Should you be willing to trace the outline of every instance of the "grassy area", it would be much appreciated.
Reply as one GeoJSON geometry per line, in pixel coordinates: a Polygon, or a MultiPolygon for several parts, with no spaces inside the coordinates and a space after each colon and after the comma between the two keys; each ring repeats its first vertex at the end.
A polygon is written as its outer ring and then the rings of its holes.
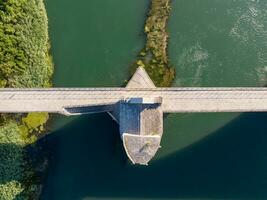
{"type": "MultiPolygon", "coordinates": [[[[48,27],[45,8],[42,0],[0,0],[0,87],[50,87],[53,70],[52,60],[49,54],[48,27]]],[[[28,114],[27,116],[17,115],[0,115],[0,200],[23,199],[31,199],[37,189],[32,180],[33,173],[24,148],[27,145],[33,143],[36,139],[35,134],[40,132],[44,129],[44,125],[48,119],[48,114],[43,113],[39,114],[28,114]]]]}
{"type": "Polygon", "coordinates": [[[167,52],[168,35],[166,30],[166,26],[169,16],[171,8],[170,7],[170,0],[151,0],[151,7],[146,21],[144,30],[147,36],[146,47],[139,54],[137,62],[135,63],[135,67],[139,66],[143,66],[146,70],[155,84],[159,87],[167,87],[171,85],[175,77],[175,72],[174,68],[170,67],[167,52]]]}

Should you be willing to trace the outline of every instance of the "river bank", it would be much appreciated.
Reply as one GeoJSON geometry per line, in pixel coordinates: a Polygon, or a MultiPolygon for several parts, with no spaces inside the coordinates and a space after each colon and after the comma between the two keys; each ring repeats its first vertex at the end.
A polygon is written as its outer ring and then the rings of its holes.
{"type": "MultiPolygon", "coordinates": [[[[49,53],[50,48],[48,34],[48,22],[44,5],[42,0],[29,0],[25,1],[21,0],[15,2],[10,0],[0,2],[0,87],[17,87],[21,88],[26,87],[52,87],[51,79],[53,72],[53,68],[52,59],[49,53]]],[[[33,143],[42,135],[49,117],[47,113],[32,113],[25,115],[20,114],[10,115],[0,115],[0,158],[1,162],[0,167],[0,199],[7,200],[16,199],[33,199],[39,187],[36,181],[35,174],[28,156],[25,147],[33,143]]]]}
{"type": "Polygon", "coordinates": [[[144,29],[147,39],[145,48],[139,53],[137,63],[136,61],[134,69],[139,66],[144,67],[151,78],[154,82],[156,86],[161,87],[166,87],[170,86],[175,78],[175,69],[172,67],[170,67],[167,50],[168,42],[167,24],[171,9],[170,0],[151,0],[151,4],[146,21],[144,29]]]}

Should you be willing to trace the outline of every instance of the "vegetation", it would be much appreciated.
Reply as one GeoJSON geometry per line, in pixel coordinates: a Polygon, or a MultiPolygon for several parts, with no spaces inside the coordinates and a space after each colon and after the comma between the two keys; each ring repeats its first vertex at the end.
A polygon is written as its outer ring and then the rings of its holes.
{"type": "MultiPolygon", "coordinates": [[[[48,28],[45,8],[42,0],[0,0],[0,87],[47,87],[51,86],[51,78],[53,71],[52,59],[49,55],[48,28]]],[[[27,157],[26,151],[24,147],[32,143],[36,140],[36,134],[41,132],[44,128],[44,124],[48,121],[48,114],[44,113],[38,114],[28,114],[27,116],[17,115],[0,115],[0,200],[23,199],[32,199],[32,196],[36,190],[36,186],[33,182],[33,172],[27,157]]]]}
{"type": "Polygon", "coordinates": [[[0,160],[1,158],[0,167],[0,198],[1,200],[18,198],[19,195],[22,199],[22,193],[25,189],[22,183],[25,178],[30,174],[30,171],[27,171],[27,162],[25,158],[25,153],[22,147],[26,145],[24,140],[20,137],[20,133],[17,124],[11,121],[5,124],[5,125],[0,127],[0,160]]]}
{"type": "Polygon", "coordinates": [[[147,40],[145,49],[141,51],[136,62],[134,67],[140,66],[144,67],[156,85],[160,87],[166,87],[171,85],[175,77],[175,72],[174,68],[170,67],[167,54],[167,49],[168,35],[166,31],[166,26],[167,22],[170,12],[170,0],[152,0],[151,6],[145,26],[145,32],[147,36],[147,40]]]}
{"type": "Polygon", "coordinates": [[[48,54],[49,46],[47,40],[48,40],[47,19],[44,6],[42,0],[2,0],[0,3],[0,71],[1,87],[47,87],[51,85],[50,80],[53,71],[51,59],[48,54]]]}
{"type": "Polygon", "coordinates": [[[29,113],[26,117],[22,118],[23,126],[27,128],[28,132],[32,133],[33,131],[41,133],[44,129],[43,125],[47,122],[48,118],[49,118],[48,113],[29,113]]]}

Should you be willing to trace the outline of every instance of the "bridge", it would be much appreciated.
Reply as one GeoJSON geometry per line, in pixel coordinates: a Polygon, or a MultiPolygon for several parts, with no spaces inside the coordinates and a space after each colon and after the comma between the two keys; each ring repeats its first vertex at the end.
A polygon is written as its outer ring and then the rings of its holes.
{"type": "Polygon", "coordinates": [[[120,126],[120,133],[125,150],[129,158],[133,163],[146,164],[151,160],[160,147],[160,143],[163,132],[163,113],[211,112],[258,112],[267,111],[267,88],[190,88],[186,87],[156,88],[152,81],[142,67],[139,67],[125,88],[57,88],[45,89],[41,88],[29,89],[9,89],[11,88],[0,89],[0,113],[17,113],[40,112],[58,113],[69,116],[102,112],[108,112],[111,116],[120,126]]]}

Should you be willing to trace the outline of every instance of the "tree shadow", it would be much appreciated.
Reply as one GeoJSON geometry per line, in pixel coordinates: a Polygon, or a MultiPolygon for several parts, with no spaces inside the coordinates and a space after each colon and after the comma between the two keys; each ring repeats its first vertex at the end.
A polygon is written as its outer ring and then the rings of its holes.
{"type": "Polygon", "coordinates": [[[11,181],[17,181],[19,182],[23,180],[23,174],[22,174],[25,168],[24,163],[25,165],[25,153],[22,146],[14,144],[15,143],[0,143],[0,185],[5,184],[11,181]]]}
{"type": "Polygon", "coordinates": [[[32,192],[28,188],[31,183],[34,182],[34,178],[30,164],[28,160],[24,146],[13,143],[0,143],[0,195],[0,199],[4,198],[5,199],[11,198],[15,200],[19,200],[24,199],[32,192]]]}
{"type": "Polygon", "coordinates": [[[50,154],[49,172],[45,182],[42,199],[83,199],[87,197],[118,198],[156,198],[160,199],[191,198],[214,198],[249,199],[267,198],[267,148],[265,144],[267,139],[266,128],[267,113],[248,113],[242,115],[204,139],[178,152],[159,160],[155,160],[147,167],[131,165],[128,161],[120,141],[118,127],[106,114],[83,116],[65,127],[40,140],[36,145],[48,150],[50,154]]]}

